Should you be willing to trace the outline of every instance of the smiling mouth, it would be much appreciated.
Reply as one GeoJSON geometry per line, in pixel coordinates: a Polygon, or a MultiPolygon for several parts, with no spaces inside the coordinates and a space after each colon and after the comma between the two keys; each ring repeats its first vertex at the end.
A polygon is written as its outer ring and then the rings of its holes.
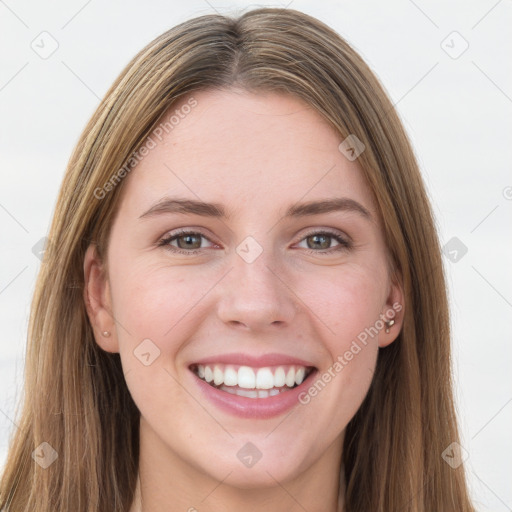
{"type": "Polygon", "coordinates": [[[200,379],[217,389],[232,394],[249,398],[267,398],[275,396],[290,390],[302,384],[316,368],[311,366],[289,365],[271,366],[256,368],[247,366],[216,363],[217,364],[192,364],[189,369],[200,379]]]}

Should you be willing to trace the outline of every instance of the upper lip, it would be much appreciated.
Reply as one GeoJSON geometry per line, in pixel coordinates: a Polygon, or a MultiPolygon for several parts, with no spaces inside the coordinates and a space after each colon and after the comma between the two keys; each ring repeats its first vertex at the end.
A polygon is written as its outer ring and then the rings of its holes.
{"type": "Polygon", "coordinates": [[[197,365],[220,364],[229,364],[245,366],[256,368],[272,366],[293,365],[308,367],[315,367],[312,363],[296,357],[290,356],[285,354],[273,353],[256,356],[240,353],[229,353],[227,354],[221,354],[204,358],[194,362],[191,366],[197,365]]]}

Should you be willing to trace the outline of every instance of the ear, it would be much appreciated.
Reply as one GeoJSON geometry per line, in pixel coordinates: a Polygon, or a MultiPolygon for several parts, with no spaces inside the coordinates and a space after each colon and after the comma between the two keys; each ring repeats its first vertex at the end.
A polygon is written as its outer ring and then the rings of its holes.
{"type": "Polygon", "coordinates": [[[103,263],[99,257],[95,244],[90,244],[86,251],[84,259],[84,300],[86,309],[94,334],[97,344],[104,350],[108,352],[119,352],[118,340],[115,329],[115,323],[113,319],[110,287],[103,263]],[[108,337],[103,334],[106,330],[111,333],[108,337]]]}
{"type": "Polygon", "coordinates": [[[405,308],[404,299],[403,286],[400,278],[394,275],[389,286],[389,290],[384,309],[381,315],[381,319],[385,322],[383,327],[379,334],[379,347],[383,348],[391,344],[398,336],[402,328],[405,308]],[[389,328],[386,322],[388,321],[394,321],[394,322],[389,328]],[[385,329],[390,329],[388,334],[385,329]]]}

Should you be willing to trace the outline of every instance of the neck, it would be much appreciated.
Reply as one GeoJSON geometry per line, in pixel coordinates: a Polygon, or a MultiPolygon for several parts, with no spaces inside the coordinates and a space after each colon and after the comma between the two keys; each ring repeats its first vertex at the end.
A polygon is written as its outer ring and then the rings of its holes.
{"type": "Polygon", "coordinates": [[[172,512],[177,511],[200,512],[213,512],[242,510],[246,512],[255,512],[259,511],[274,512],[285,510],[289,512],[302,512],[306,509],[310,512],[343,512],[345,487],[343,468],[340,469],[342,438],[336,440],[322,456],[306,470],[294,478],[281,483],[272,478],[270,485],[251,488],[241,488],[229,484],[231,471],[218,480],[187,463],[176,454],[156,443],[155,434],[141,429],[141,435],[138,484],[130,512],[172,512]]]}

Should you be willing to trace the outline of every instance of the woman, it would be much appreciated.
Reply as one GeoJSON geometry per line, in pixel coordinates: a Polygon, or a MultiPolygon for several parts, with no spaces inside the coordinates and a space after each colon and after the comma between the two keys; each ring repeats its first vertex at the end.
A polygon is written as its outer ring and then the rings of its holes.
{"type": "Polygon", "coordinates": [[[472,511],[460,457],[452,392],[448,306],[439,243],[430,206],[413,152],[398,118],[381,85],[363,61],[341,37],[319,21],[297,11],[267,8],[250,11],[236,19],[214,15],[195,18],[166,32],[141,51],[123,71],[88,124],[73,154],[61,189],[32,306],[26,364],[25,401],[1,483],[0,508],[15,512],[208,510],[411,511],[472,511]]]}

